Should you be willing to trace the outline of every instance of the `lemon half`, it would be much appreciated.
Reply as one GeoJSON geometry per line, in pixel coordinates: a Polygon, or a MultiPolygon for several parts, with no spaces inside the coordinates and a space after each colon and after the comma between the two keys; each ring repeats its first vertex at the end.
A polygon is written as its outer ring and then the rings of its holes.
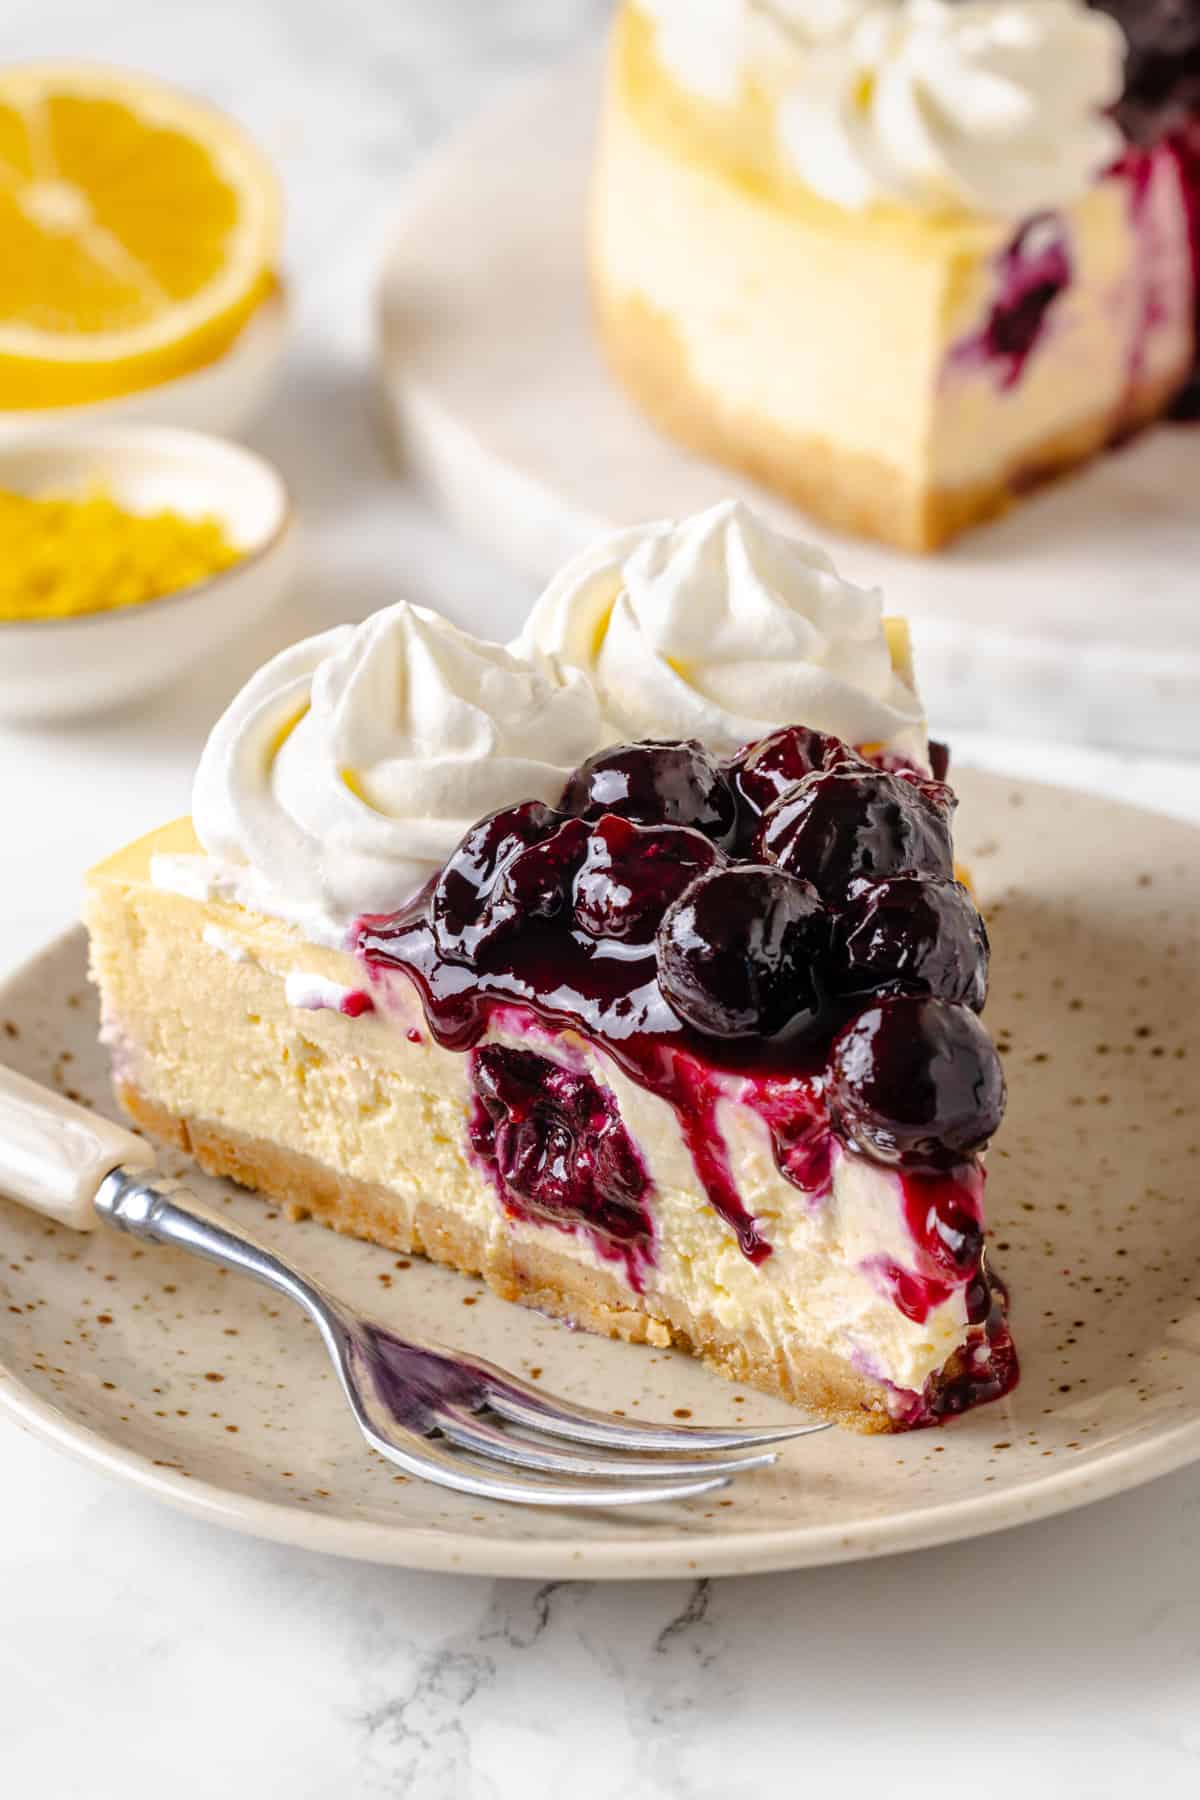
{"type": "Polygon", "coordinates": [[[34,64],[0,68],[0,411],[81,404],[132,392],[197,369],[223,353],[274,285],[283,216],[278,182],[264,155],[234,121],[202,102],[144,76],[89,65],[34,64]]]}

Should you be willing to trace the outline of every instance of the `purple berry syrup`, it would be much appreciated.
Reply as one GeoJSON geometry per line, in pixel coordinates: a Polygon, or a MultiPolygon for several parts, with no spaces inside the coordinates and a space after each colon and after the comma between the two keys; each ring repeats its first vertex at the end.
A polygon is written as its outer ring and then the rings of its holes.
{"type": "Polygon", "coordinates": [[[531,1051],[489,1044],[470,1053],[475,1098],[468,1134],[473,1153],[492,1178],[503,1209],[513,1218],[534,1220],[570,1231],[583,1224],[602,1257],[623,1262],[630,1285],[641,1293],[645,1265],[653,1262],[654,1226],[647,1205],[652,1186],[640,1156],[621,1119],[612,1096],[582,1070],[568,1069],[531,1051]]]}

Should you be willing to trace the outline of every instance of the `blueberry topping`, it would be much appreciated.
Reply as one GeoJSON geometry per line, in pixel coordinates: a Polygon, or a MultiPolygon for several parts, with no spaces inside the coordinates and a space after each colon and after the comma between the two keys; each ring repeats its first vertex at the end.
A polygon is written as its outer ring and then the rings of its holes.
{"type": "MultiPolygon", "coordinates": [[[[575,917],[580,927],[591,937],[650,944],[667,906],[700,874],[712,868],[721,854],[710,840],[697,831],[677,826],[643,826],[614,815],[605,815],[591,829],[586,856],[575,878],[573,896],[575,917]]],[[[571,822],[587,832],[581,820],[571,822]]]]}
{"type": "Polygon", "coordinates": [[[963,884],[932,875],[905,874],[861,888],[845,907],[839,926],[838,985],[849,995],[930,995],[981,1011],[986,997],[989,951],[986,927],[963,884]]]}
{"type": "Polygon", "coordinates": [[[527,914],[549,920],[566,907],[570,880],[586,846],[586,830],[538,801],[530,801],[489,815],[466,834],[434,883],[430,914],[437,950],[451,962],[470,964],[487,948],[518,928],[527,914]],[[541,854],[532,860],[526,854],[536,846],[541,854]],[[568,830],[574,839],[557,835],[568,830]]]}
{"type": "Polygon", "coordinates": [[[569,781],[561,810],[531,800],[495,813],[468,832],[437,879],[396,914],[361,921],[358,945],[374,976],[401,969],[418,988],[436,1042],[475,1054],[476,1101],[471,1140],[508,1210],[591,1230],[603,1254],[624,1257],[635,1285],[654,1254],[641,1172],[607,1090],[581,1070],[485,1042],[493,1019],[516,1031],[521,1014],[574,1032],[674,1109],[704,1192],[752,1262],[770,1257],[772,1244],[741,1200],[715,1115],[728,1076],[767,1125],[780,1171],[809,1195],[826,1191],[834,1141],[899,1168],[921,1269],[896,1269],[912,1318],[922,1317],[979,1262],[978,1172],[970,1160],[999,1122],[1005,1090],[996,1052],[976,1019],[987,985],[988,936],[966,890],[952,879],[950,789],[893,751],[866,756],[830,735],[798,726],[776,731],[719,766],[694,742],[621,745],[592,758],[569,781]]]}
{"type": "Polygon", "coordinates": [[[800,726],[788,726],[745,746],[725,765],[728,778],[748,814],[755,818],[809,774],[844,763],[867,767],[860,754],[838,738],[800,726]]]}
{"type": "Polygon", "coordinates": [[[822,978],[830,955],[831,922],[813,887],[774,868],[739,865],[715,870],[699,878],[666,912],[657,935],[659,982],[670,1003],[687,1023],[709,1036],[723,1038],[799,1036],[819,1022],[824,1006],[822,978]]]}
{"type": "Polygon", "coordinates": [[[692,827],[723,846],[732,840],[736,822],[736,802],[732,791],[716,762],[696,740],[672,741],[645,741],[602,750],[579,767],[569,779],[560,804],[563,811],[593,821],[608,812],[644,825],[666,824],[692,827]]]}
{"type": "Polygon", "coordinates": [[[760,858],[812,883],[828,905],[842,904],[858,881],[877,881],[908,870],[951,876],[953,863],[950,823],[953,801],[950,791],[928,780],[851,766],[840,766],[808,776],[765,811],[755,841],[760,858]]]}
{"type": "Polygon", "coordinates": [[[559,824],[549,837],[521,850],[498,870],[487,909],[488,915],[521,930],[540,921],[550,921],[568,912],[573,877],[585,858],[589,842],[589,830],[582,820],[568,819],[559,824]]]}
{"type": "Polygon", "coordinates": [[[834,1040],[830,1064],[830,1109],[833,1126],[848,1143],[877,1160],[937,1168],[962,1160],[981,1150],[998,1127],[1004,1108],[1005,1086],[998,1054],[982,1024],[968,1007],[933,998],[900,997],[883,1000],[862,1013],[834,1040]]]}

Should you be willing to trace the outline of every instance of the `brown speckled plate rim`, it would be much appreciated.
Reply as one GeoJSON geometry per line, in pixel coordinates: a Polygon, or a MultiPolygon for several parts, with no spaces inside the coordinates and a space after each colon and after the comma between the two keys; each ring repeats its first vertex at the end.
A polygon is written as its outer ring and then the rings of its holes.
{"type": "Polygon", "coordinates": [[[839,1533],[838,1527],[785,1528],[772,1532],[732,1532],[634,1545],[580,1535],[575,1541],[529,1540],[501,1544],[450,1530],[324,1518],[299,1508],[256,1499],[156,1467],[149,1458],[115,1446],[103,1435],[68,1419],[59,1409],[33,1395],[10,1369],[0,1367],[0,1409],[24,1428],[100,1471],[128,1481],[197,1518],[258,1537],[344,1557],[423,1570],[518,1578],[647,1579],[764,1572],[855,1561],[948,1543],[1043,1519],[1119,1494],[1200,1460],[1200,1419],[1109,1453],[1100,1462],[992,1496],[892,1514],[880,1525],[864,1525],[839,1533]]]}
{"type": "MultiPolygon", "coordinates": [[[[81,1460],[204,1520],[266,1539],[342,1556],[427,1570],[520,1578],[653,1578],[762,1572],[859,1560],[956,1541],[1053,1516],[1121,1493],[1200,1460],[1200,1393],[1192,1416],[1173,1424],[1162,1424],[1087,1461],[996,1492],[911,1508],[840,1528],[836,1523],[702,1533],[659,1534],[634,1542],[590,1535],[584,1512],[570,1537],[498,1540],[458,1529],[335,1518],[247,1495],[157,1466],[147,1457],[78,1422],[27,1386],[19,1371],[0,1362],[0,1410],[29,1431],[81,1460]]],[[[41,969],[81,955],[82,927],[71,927],[0,981],[0,1007],[41,969]]],[[[1045,800],[1054,792],[1039,783],[1010,782],[1013,791],[1029,788],[1045,800]]],[[[1165,830],[1189,832],[1187,824],[1163,818],[1165,830]]],[[[1063,791],[1061,800],[1088,803],[1084,796],[1063,791]]]]}

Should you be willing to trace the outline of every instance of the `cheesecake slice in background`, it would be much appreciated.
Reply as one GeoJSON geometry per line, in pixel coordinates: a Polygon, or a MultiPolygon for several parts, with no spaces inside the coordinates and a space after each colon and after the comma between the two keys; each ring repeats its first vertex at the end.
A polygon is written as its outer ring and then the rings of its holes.
{"type": "Polygon", "coordinates": [[[931,549],[1165,411],[1188,381],[1196,358],[1196,251],[1200,161],[1174,120],[1133,140],[1110,114],[1122,93],[1124,39],[1118,24],[1077,0],[895,0],[889,5],[625,0],[614,27],[592,206],[589,259],[599,336],[614,372],[650,419],[686,445],[748,472],[827,523],[917,551],[931,549]]]}

